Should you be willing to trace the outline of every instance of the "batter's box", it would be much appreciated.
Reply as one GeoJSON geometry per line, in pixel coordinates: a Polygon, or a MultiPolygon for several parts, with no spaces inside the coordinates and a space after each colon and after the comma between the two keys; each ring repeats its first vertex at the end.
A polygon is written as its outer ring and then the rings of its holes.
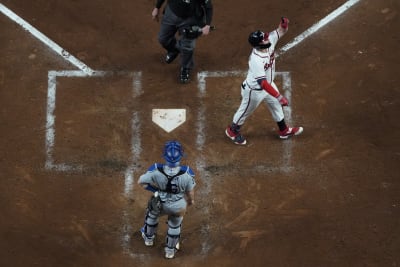
{"type": "Polygon", "coordinates": [[[46,168],[60,170],[80,170],[86,167],[102,167],[120,170],[126,169],[130,156],[130,138],[132,134],[132,128],[130,123],[132,119],[133,99],[136,81],[141,76],[136,73],[121,73],[117,76],[107,72],[97,72],[89,77],[86,73],[79,71],[50,71],[48,75],[48,93],[46,135],[46,168]]]}
{"type": "MultiPolygon", "coordinates": [[[[277,126],[265,104],[261,104],[254,114],[248,118],[242,132],[248,138],[248,145],[244,146],[239,146],[232,143],[225,135],[224,131],[227,125],[232,122],[232,118],[241,101],[240,86],[244,79],[247,72],[239,71],[222,71],[210,72],[206,71],[198,74],[198,85],[200,101],[198,136],[197,144],[199,148],[204,154],[208,155],[204,162],[204,166],[211,166],[224,168],[224,166],[230,166],[229,169],[233,166],[237,165],[241,168],[251,169],[255,171],[260,170],[284,171],[286,172],[291,170],[291,165],[290,161],[292,150],[292,143],[289,139],[284,142],[278,138],[277,131],[277,126]]],[[[277,72],[275,80],[282,94],[286,96],[291,104],[292,90],[290,72],[277,72]]],[[[286,121],[291,125],[291,107],[284,107],[286,121]]]]}

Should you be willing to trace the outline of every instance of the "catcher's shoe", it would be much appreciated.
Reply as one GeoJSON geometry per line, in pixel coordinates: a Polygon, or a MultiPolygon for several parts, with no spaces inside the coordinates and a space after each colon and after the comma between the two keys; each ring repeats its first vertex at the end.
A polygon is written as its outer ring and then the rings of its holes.
{"type": "Polygon", "coordinates": [[[165,62],[168,64],[172,63],[175,60],[179,53],[179,51],[168,51],[165,58],[165,62]]]}
{"type": "Polygon", "coordinates": [[[165,247],[165,258],[167,259],[171,259],[175,258],[176,251],[177,252],[180,248],[180,243],[178,242],[175,247],[176,248],[171,248],[165,247]]]}
{"type": "Polygon", "coordinates": [[[180,82],[183,84],[188,83],[190,80],[190,69],[186,68],[181,68],[180,73],[180,82]]]}
{"type": "Polygon", "coordinates": [[[279,137],[282,139],[287,139],[292,136],[300,135],[303,131],[303,127],[288,127],[283,131],[279,131],[279,137]]]}
{"type": "Polygon", "coordinates": [[[231,128],[232,127],[228,126],[225,131],[226,136],[232,140],[235,144],[241,145],[245,145],[247,142],[245,138],[238,132],[235,133],[231,128]]]}
{"type": "Polygon", "coordinates": [[[142,237],[146,246],[152,246],[154,245],[154,241],[155,237],[154,235],[151,237],[147,237],[144,231],[144,227],[143,226],[140,230],[142,237]]]}
{"type": "Polygon", "coordinates": [[[168,259],[173,259],[175,256],[175,251],[166,251],[165,254],[165,258],[168,259]]]}

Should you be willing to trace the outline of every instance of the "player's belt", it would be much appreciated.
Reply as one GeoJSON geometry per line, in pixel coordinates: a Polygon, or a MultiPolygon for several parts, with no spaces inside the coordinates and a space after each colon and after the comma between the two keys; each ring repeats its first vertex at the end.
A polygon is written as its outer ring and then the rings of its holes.
{"type": "Polygon", "coordinates": [[[247,81],[243,83],[242,84],[242,89],[245,89],[246,87],[246,86],[251,90],[261,91],[262,89],[263,88],[258,88],[256,89],[252,88],[248,85],[247,81]]]}
{"type": "Polygon", "coordinates": [[[181,200],[183,197],[179,197],[181,198],[174,199],[173,201],[169,200],[160,200],[161,203],[174,202],[181,200]]]}

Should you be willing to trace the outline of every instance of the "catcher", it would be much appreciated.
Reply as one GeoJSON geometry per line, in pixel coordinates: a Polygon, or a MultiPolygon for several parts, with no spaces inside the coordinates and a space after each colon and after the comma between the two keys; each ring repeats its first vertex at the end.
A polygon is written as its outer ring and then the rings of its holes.
{"type": "Polygon", "coordinates": [[[195,174],[189,166],[180,165],[180,161],[183,156],[183,149],[181,144],[177,141],[168,141],[165,145],[162,157],[166,160],[165,164],[159,163],[155,163],[148,169],[146,173],[140,176],[138,183],[145,189],[154,193],[148,203],[145,216],[144,225],[140,230],[146,246],[153,246],[156,236],[160,216],[164,215],[168,215],[168,227],[165,245],[165,258],[170,259],[174,258],[176,253],[179,249],[179,242],[180,238],[182,221],[188,205],[194,205],[194,188],[196,184],[194,178],[195,174]]]}

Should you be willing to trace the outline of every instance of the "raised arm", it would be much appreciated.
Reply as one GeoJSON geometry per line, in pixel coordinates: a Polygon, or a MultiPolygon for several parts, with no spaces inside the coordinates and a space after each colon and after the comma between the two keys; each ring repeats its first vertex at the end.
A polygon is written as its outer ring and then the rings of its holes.
{"type": "Polygon", "coordinates": [[[279,25],[278,26],[277,31],[280,37],[282,37],[288,30],[289,19],[285,17],[282,17],[279,25]]]}

